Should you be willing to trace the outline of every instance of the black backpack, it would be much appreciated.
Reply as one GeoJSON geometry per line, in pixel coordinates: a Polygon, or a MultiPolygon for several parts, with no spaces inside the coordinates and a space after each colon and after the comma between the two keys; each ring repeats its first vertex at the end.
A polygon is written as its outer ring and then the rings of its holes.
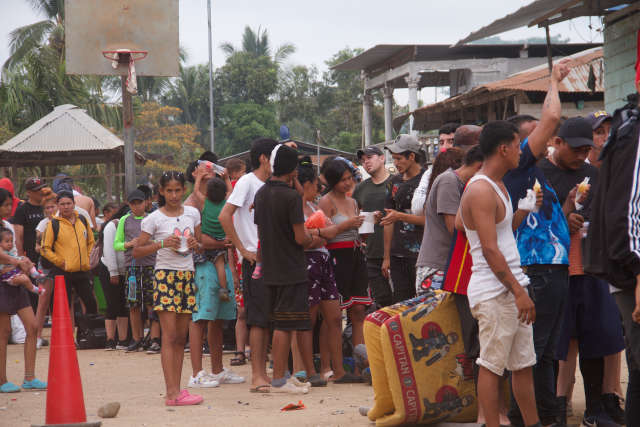
{"type": "MultiPolygon", "coordinates": [[[[58,219],[52,218],[50,221],[52,226],[53,234],[53,238],[51,246],[51,250],[55,252],[54,246],[58,236],[60,227],[60,223],[58,219]]],[[[44,269],[50,270],[56,267],[53,263],[43,256],[41,256],[41,264],[44,269]]],[[[87,233],[92,232],[85,217],[79,214],[79,218],[85,227],[87,231],[87,233]]]]}
{"type": "Polygon", "coordinates": [[[98,314],[84,314],[86,315],[77,316],[77,332],[76,336],[77,346],[78,349],[104,349],[106,341],[105,317],[98,314]]]}

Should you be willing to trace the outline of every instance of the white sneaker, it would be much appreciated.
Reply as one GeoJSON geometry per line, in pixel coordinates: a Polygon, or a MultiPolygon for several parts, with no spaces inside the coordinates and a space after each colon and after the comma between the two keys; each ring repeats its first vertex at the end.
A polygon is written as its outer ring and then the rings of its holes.
{"type": "Polygon", "coordinates": [[[270,389],[272,393],[278,393],[299,394],[308,394],[308,388],[304,387],[299,387],[295,386],[292,382],[287,381],[282,387],[276,387],[272,385],[270,389]]]}
{"type": "Polygon", "coordinates": [[[309,388],[311,387],[311,383],[309,382],[301,382],[298,378],[293,375],[286,381],[293,384],[298,387],[302,387],[309,388]]]}
{"type": "Polygon", "coordinates": [[[189,384],[188,382],[188,387],[193,388],[209,388],[218,387],[220,383],[216,380],[212,378],[203,369],[194,377],[190,377],[189,384]]]}
{"type": "Polygon", "coordinates": [[[245,378],[236,374],[232,371],[225,368],[218,374],[208,374],[208,377],[216,381],[220,384],[237,384],[245,382],[245,378]]]}
{"type": "Polygon", "coordinates": [[[38,337],[37,340],[37,349],[40,349],[42,346],[42,338],[38,337]]]}

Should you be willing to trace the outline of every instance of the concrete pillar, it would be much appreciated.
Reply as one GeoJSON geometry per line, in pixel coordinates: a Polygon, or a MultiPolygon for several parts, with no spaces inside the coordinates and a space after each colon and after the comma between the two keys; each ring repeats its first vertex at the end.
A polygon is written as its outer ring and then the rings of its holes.
{"type": "MultiPolygon", "coordinates": [[[[410,75],[404,78],[407,83],[409,92],[408,96],[409,106],[410,113],[414,111],[418,108],[418,88],[420,80],[420,75],[410,75]]],[[[418,131],[413,129],[414,120],[413,116],[410,116],[410,134],[417,135],[418,131]]]]}
{"type": "Polygon", "coordinates": [[[384,107],[385,139],[387,142],[393,140],[393,109],[392,111],[393,103],[393,92],[394,90],[392,86],[386,86],[382,88],[384,100],[384,107]]]}
{"type": "Polygon", "coordinates": [[[365,91],[363,98],[363,129],[365,146],[368,146],[372,144],[372,115],[373,101],[373,97],[369,91],[365,91]]]}

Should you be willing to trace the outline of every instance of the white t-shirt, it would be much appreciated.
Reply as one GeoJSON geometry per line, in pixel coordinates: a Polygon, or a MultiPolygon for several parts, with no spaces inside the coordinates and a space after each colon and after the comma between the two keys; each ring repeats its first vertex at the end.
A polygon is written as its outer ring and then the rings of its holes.
{"type": "MultiPolygon", "coordinates": [[[[182,215],[175,217],[166,216],[160,209],[155,211],[144,218],[141,224],[141,231],[149,234],[153,240],[162,240],[174,235],[177,229],[181,236],[185,236],[186,229],[193,236],[196,227],[201,224],[201,219],[200,212],[195,208],[188,206],[183,206],[184,211],[182,215]]],[[[182,255],[169,248],[163,248],[157,251],[155,269],[162,269],[184,271],[194,271],[193,257],[190,251],[186,256],[182,255]]]]}
{"type": "Polygon", "coordinates": [[[234,226],[237,234],[244,247],[251,252],[256,252],[258,244],[258,236],[257,227],[254,222],[254,200],[256,192],[265,184],[254,173],[250,173],[241,177],[237,182],[231,194],[227,200],[227,202],[237,207],[234,216],[234,226]]]}
{"type": "Polygon", "coordinates": [[[50,220],[49,218],[45,217],[39,222],[35,229],[37,232],[44,233],[48,224],[50,220]]]}

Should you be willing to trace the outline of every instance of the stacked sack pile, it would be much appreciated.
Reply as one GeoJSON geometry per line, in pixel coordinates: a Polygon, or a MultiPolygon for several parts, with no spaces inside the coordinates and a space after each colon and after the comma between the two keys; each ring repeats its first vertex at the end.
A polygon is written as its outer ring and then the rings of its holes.
{"type": "Polygon", "coordinates": [[[465,356],[457,310],[452,296],[445,292],[429,291],[424,295],[381,309],[367,316],[364,327],[364,336],[368,354],[374,392],[374,405],[367,414],[370,420],[375,421],[378,427],[394,426],[407,423],[430,424],[444,421],[453,422],[471,422],[476,419],[477,411],[472,361],[465,356]]]}

